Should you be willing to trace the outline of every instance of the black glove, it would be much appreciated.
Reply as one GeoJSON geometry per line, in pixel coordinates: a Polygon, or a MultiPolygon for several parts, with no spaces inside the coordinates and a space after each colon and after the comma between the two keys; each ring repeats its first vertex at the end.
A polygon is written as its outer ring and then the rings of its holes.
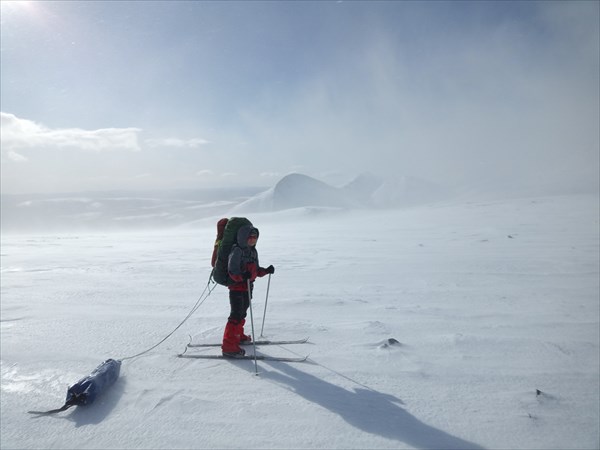
{"type": "Polygon", "coordinates": [[[265,270],[267,274],[274,274],[275,269],[273,265],[269,265],[271,266],[268,266],[265,270]]]}
{"type": "Polygon", "coordinates": [[[247,281],[251,279],[252,275],[250,271],[247,271],[242,274],[242,276],[244,281],[247,281]]]}

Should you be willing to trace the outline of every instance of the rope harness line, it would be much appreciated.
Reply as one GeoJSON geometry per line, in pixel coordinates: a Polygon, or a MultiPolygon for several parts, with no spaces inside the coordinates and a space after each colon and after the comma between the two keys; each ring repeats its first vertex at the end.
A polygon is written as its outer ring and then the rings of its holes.
{"type": "Polygon", "coordinates": [[[96,396],[116,382],[119,376],[122,361],[134,359],[149,352],[159,346],[176,332],[197,310],[207,299],[216,286],[216,282],[212,278],[212,271],[206,286],[206,287],[186,317],[166,336],[156,344],[144,351],[134,355],[125,357],[119,360],[109,359],[100,364],[92,373],[70,386],[67,392],[67,398],[64,405],[60,408],[47,411],[28,411],[28,413],[36,415],[38,417],[54,414],[64,411],[74,406],[92,404],[95,400],[96,396]],[[211,288],[211,280],[214,284],[211,288]]]}
{"type": "Polygon", "coordinates": [[[156,348],[164,342],[170,337],[192,316],[206,300],[210,295],[217,285],[212,278],[212,272],[207,284],[204,290],[188,314],[179,325],[160,341],[158,343],[144,351],[139,353],[132,356],[128,356],[119,360],[122,361],[133,359],[143,355],[147,353],[156,348]],[[213,285],[211,288],[211,282],[212,281],[213,285]]]}

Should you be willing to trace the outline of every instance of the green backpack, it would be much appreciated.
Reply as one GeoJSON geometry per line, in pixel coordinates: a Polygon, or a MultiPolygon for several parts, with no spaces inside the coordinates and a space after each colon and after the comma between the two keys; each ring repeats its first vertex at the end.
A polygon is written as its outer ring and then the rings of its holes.
{"type": "MultiPolygon", "coordinates": [[[[211,276],[216,283],[227,286],[233,283],[228,274],[228,263],[229,255],[232,249],[233,245],[237,243],[237,235],[238,231],[243,225],[253,225],[247,218],[239,217],[233,217],[228,219],[221,236],[219,223],[217,227],[218,231],[215,246],[219,245],[216,251],[216,258],[211,276]]],[[[223,218],[218,222],[222,225],[223,218]]]]}

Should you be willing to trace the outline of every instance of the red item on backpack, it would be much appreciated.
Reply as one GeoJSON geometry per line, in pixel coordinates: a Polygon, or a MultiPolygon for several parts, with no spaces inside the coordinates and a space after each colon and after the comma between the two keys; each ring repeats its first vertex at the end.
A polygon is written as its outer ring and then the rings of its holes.
{"type": "Polygon", "coordinates": [[[215,243],[211,260],[211,264],[214,269],[217,259],[218,249],[222,239],[223,239],[224,231],[229,219],[227,218],[221,218],[217,223],[217,235],[215,243]]]}

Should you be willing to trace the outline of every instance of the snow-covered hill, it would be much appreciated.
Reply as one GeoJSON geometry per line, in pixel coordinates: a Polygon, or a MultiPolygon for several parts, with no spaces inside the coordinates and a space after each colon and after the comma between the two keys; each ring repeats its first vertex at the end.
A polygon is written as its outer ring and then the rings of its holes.
{"type": "Polygon", "coordinates": [[[406,177],[395,180],[385,180],[369,174],[362,174],[349,184],[340,188],[331,186],[317,179],[301,174],[288,174],[269,189],[260,188],[183,191],[145,192],[92,192],[72,194],[1,195],[2,217],[2,232],[7,233],[39,233],[75,231],[79,232],[131,230],[146,230],[176,228],[186,224],[191,226],[206,219],[221,216],[242,215],[282,211],[297,208],[309,208],[313,211],[320,209],[342,209],[399,207],[425,203],[449,197],[441,189],[435,190],[430,184],[406,177]]]}
{"type": "Polygon", "coordinates": [[[451,192],[445,191],[440,185],[413,177],[402,176],[397,178],[384,180],[374,191],[371,195],[370,200],[370,204],[381,208],[398,207],[414,206],[447,199],[452,196],[451,192]]]}
{"type": "Polygon", "coordinates": [[[229,212],[233,215],[247,213],[267,212],[300,207],[355,208],[392,208],[417,205],[449,198],[451,193],[445,191],[438,185],[412,177],[399,176],[392,179],[384,179],[368,173],[360,175],[351,182],[340,188],[333,187],[312,177],[300,174],[290,174],[281,179],[274,187],[243,202],[235,207],[229,212]]]}
{"type": "MultiPolygon", "coordinates": [[[[264,318],[264,336],[274,338],[311,337],[307,345],[259,347],[259,353],[271,355],[311,355],[306,363],[259,362],[257,377],[253,361],[201,361],[176,358],[192,337],[195,342],[219,342],[229,310],[227,290],[218,286],[208,298],[201,295],[208,280],[215,229],[213,219],[193,228],[151,233],[2,235],[0,448],[60,449],[166,448],[455,449],[597,449],[599,445],[599,268],[598,195],[553,197],[438,204],[397,210],[345,211],[313,217],[302,208],[248,216],[261,230],[259,249],[262,264],[276,265],[266,303],[267,278],[256,282],[252,315],[257,336],[264,318]],[[137,359],[124,361],[119,381],[91,406],[74,408],[53,417],[34,418],[25,411],[62,406],[67,386],[88,373],[106,358],[121,358],[139,353],[158,342],[178,326],[200,297],[205,299],[196,313],[162,345],[137,359]]],[[[212,354],[218,349],[193,350],[212,354]]]]}
{"type": "Polygon", "coordinates": [[[346,195],[344,191],[330,186],[325,183],[308,176],[294,173],[284,177],[272,188],[236,206],[229,212],[233,215],[247,213],[269,212],[308,206],[313,207],[326,207],[347,208],[355,206],[350,196],[346,195]]]}
{"type": "MultiPolygon", "coordinates": [[[[289,211],[300,208],[311,214],[321,211],[336,211],[392,209],[438,204],[442,202],[496,199],[506,198],[507,194],[516,198],[528,197],[529,188],[519,191],[515,185],[513,190],[495,190],[484,184],[472,188],[452,189],[418,178],[400,175],[384,178],[368,173],[363,173],[344,186],[336,187],[304,174],[293,173],[285,176],[270,188],[251,188],[243,189],[151,192],[119,192],[52,195],[2,195],[2,232],[9,233],[68,232],[169,229],[202,225],[207,219],[213,221],[220,217],[289,211]]],[[[566,192],[581,193],[585,191],[566,192]]]]}

